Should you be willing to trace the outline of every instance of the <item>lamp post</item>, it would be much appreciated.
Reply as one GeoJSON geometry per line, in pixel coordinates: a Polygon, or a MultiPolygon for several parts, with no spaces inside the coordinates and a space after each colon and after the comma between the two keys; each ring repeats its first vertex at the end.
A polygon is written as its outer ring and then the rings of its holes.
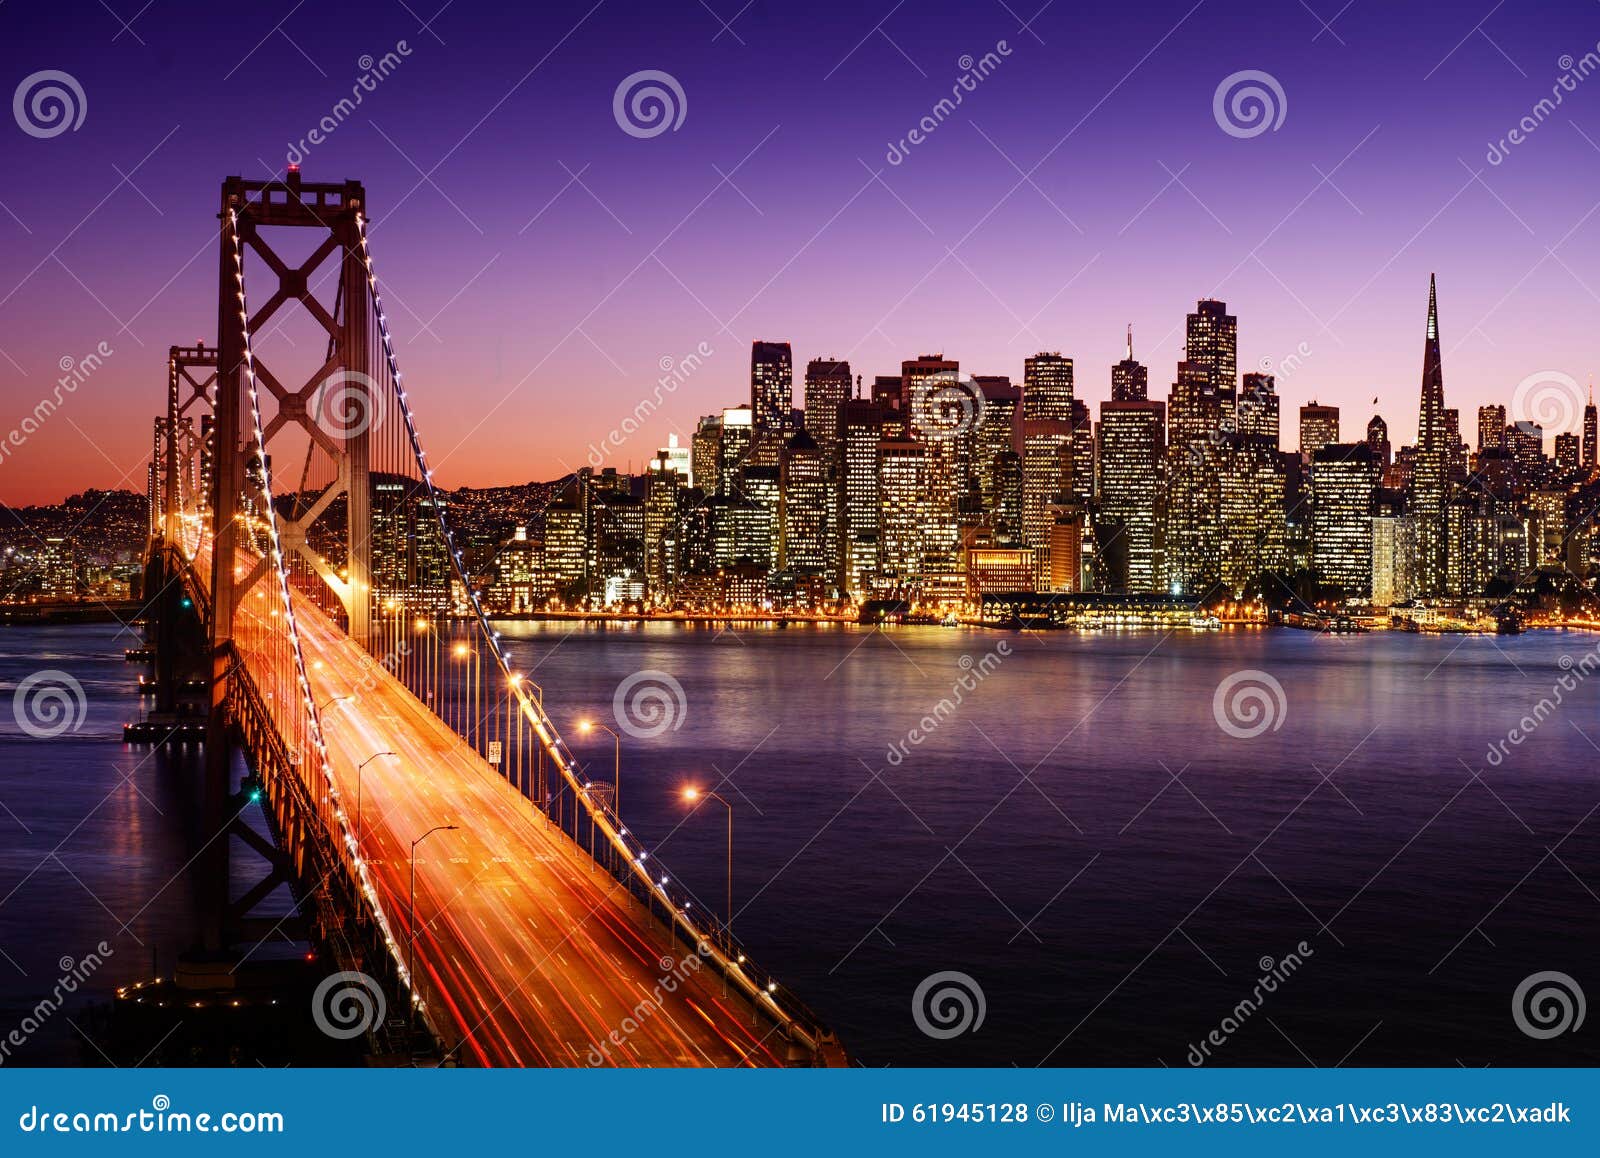
{"type": "Polygon", "coordinates": [[[331,705],[338,702],[350,700],[352,697],[347,694],[345,695],[339,695],[332,697],[317,707],[318,716],[331,705]]]}
{"type": "Polygon", "coordinates": [[[704,798],[716,800],[724,806],[727,811],[727,849],[725,929],[730,953],[732,948],[732,926],[733,913],[731,902],[731,889],[733,869],[733,813],[731,804],[714,791],[706,790],[691,786],[683,790],[683,798],[690,803],[696,803],[704,798]]]}
{"type": "Polygon", "coordinates": [[[356,834],[358,844],[363,833],[362,816],[362,803],[361,774],[365,766],[380,757],[385,756],[398,758],[398,754],[392,751],[383,751],[374,754],[358,764],[356,770],[357,804],[356,834]]]}
{"type": "Polygon", "coordinates": [[[597,728],[606,732],[612,736],[614,741],[614,779],[613,808],[617,815],[620,823],[620,736],[608,726],[589,720],[581,720],[579,724],[579,730],[586,735],[597,728]]]}
{"type": "Polygon", "coordinates": [[[418,845],[436,832],[456,830],[458,826],[452,824],[434,825],[411,842],[410,853],[410,887],[408,909],[407,973],[411,994],[411,1006],[408,1026],[414,1025],[415,1010],[417,1005],[417,985],[414,967],[415,941],[417,932],[415,921],[415,853],[418,845]]]}

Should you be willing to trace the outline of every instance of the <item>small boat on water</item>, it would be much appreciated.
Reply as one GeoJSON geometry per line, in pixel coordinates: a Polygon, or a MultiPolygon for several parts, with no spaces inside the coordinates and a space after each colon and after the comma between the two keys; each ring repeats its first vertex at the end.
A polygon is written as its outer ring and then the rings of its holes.
{"type": "Polygon", "coordinates": [[[1190,617],[1188,626],[1193,630],[1201,631],[1218,630],[1222,627],[1219,617],[1212,615],[1196,614],[1190,617]]]}

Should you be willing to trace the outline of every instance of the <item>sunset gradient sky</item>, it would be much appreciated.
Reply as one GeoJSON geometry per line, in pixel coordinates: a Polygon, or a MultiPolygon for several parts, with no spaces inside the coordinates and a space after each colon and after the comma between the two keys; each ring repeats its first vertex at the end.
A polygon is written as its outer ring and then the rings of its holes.
{"type": "Polygon", "coordinates": [[[550,0],[524,6],[420,0],[238,6],[117,0],[105,5],[14,0],[0,8],[0,56],[8,89],[44,68],[75,76],[88,102],[81,128],[40,140],[5,122],[0,147],[0,438],[52,392],[61,362],[107,343],[114,354],[40,429],[0,459],[0,502],[49,502],[90,485],[142,488],[152,417],[163,404],[166,347],[215,335],[218,183],[231,172],[264,178],[356,82],[363,58],[408,44],[403,63],[303,163],[307,181],[364,180],[375,225],[371,238],[414,407],[439,480],[449,486],[548,479],[573,466],[652,389],[662,364],[706,344],[715,352],[618,455],[639,468],[674,429],[686,438],[698,415],[746,400],[751,340],[791,340],[796,358],[842,356],[869,379],[920,353],[942,351],[971,372],[1020,376],[1024,356],[1053,348],[1075,357],[1080,397],[1104,400],[1127,323],[1163,397],[1181,351],[1183,316],[1200,296],[1222,297],[1239,317],[1241,371],[1306,351],[1280,383],[1289,446],[1294,408],[1312,398],[1345,406],[1345,437],[1359,437],[1377,396],[1396,445],[1414,436],[1429,272],[1438,272],[1447,397],[1471,432],[1480,401],[1506,401],[1527,375],[1557,370],[1585,383],[1600,357],[1600,74],[1578,82],[1497,165],[1486,156],[1600,39],[1600,6],[1592,2],[1088,2],[1009,0],[851,2],[550,0]],[[645,140],[621,131],[611,108],[619,81],[644,68],[670,72],[687,95],[682,127],[645,140]],[[1213,117],[1213,95],[1223,78],[1246,68],[1270,72],[1287,96],[1282,126],[1249,139],[1226,134],[1213,117]],[[982,55],[1004,41],[1010,55],[899,165],[885,156],[982,55]]]}

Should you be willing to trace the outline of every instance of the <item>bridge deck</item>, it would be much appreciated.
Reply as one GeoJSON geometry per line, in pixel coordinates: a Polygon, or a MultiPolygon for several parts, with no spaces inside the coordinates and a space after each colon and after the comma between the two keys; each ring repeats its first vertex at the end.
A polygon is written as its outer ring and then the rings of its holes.
{"type": "Polygon", "coordinates": [[[358,763],[386,749],[399,755],[370,761],[361,774],[362,847],[396,936],[406,936],[410,840],[437,824],[456,823],[460,831],[438,833],[418,849],[416,867],[418,983],[441,1035],[464,1062],[506,1066],[564,1065],[701,1066],[781,1065],[785,1041],[737,995],[722,996],[722,982],[709,965],[695,971],[680,963],[696,956],[681,938],[670,948],[664,927],[647,916],[643,905],[579,849],[424,705],[308,601],[297,597],[296,612],[314,697],[319,704],[339,696],[357,697],[326,709],[323,727],[341,796],[353,817],[358,763]],[[660,983],[674,969],[683,980],[668,994],[660,983]]]}

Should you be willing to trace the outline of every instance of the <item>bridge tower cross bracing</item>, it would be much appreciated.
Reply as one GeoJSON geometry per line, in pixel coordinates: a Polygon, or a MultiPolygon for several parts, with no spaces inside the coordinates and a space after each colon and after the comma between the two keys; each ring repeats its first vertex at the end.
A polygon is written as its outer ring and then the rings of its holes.
{"type": "MultiPolygon", "coordinates": [[[[225,179],[221,188],[218,317],[210,489],[212,564],[210,595],[211,695],[202,814],[206,833],[220,833],[229,826],[227,803],[232,758],[227,714],[235,612],[248,590],[268,575],[274,561],[264,555],[248,575],[235,574],[245,495],[267,502],[250,464],[268,453],[274,435],[295,426],[337,465],[337,479],[298,518],[279,511],[279,541],[285,560],[298,553],[337,596],[346,613],[349,635],[363,647],[369,646],[371,554],[369,436],[365,426],[330,432],[316,421],[321,392],[335,387],[366,406],[371,385],[368,316],[369,289],[359,227],[366,197],[360,182],[304,183],[293,168],[280,180],[225,179]],[[276,411],[264,421],[260,446],[248,422],[247,340],[280,311],[297,306],[328,334],[327,357],[301,386],[286,385],[252,350],[251,359],[257,384],[274,400],[276,411]],[[345,496],[347,548],[345,575],[340,577],[306,541],[306,531],[339,495],[345,496]],[[318,231],[323,235],[302,263],[295,266],[278,254],[265,231],[283,228],[318,231]],[[254,313],[243,318],[233,228],[250,272],[254,313]],[[339,262],[331,303],[319,299],[313,276],[330,259],[339,262]],[[276,287],[263,298],[261,277],[270,271],[276,287]]],[[[221,952],[229,942],[228,839],[217,839],[208,846],[209,863],[200,872],[205,949],[221,952]]]]}

